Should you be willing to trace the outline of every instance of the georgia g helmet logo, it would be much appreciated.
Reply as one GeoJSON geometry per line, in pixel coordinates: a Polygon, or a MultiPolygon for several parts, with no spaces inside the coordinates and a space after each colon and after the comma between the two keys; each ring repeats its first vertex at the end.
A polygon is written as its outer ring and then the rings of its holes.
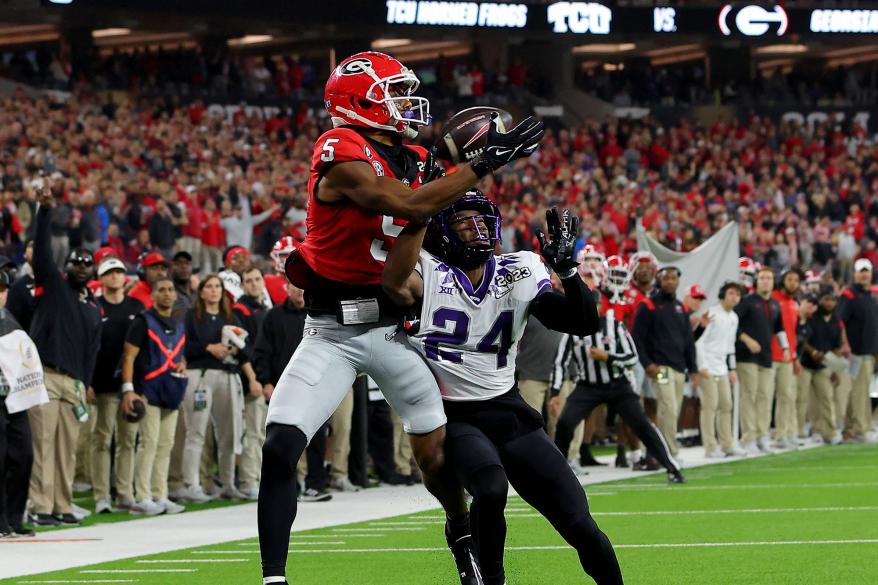
{"type": "Polygon", "coordinates": [[[343,75],[354,75],[366,72],[373,69],[372,62],[364,57],[351,60],[340,67],[340,73],[343,75]]]}
{"type": "Polygon", "coordinates": [[[733,34],[732,25],[736,31],[745,36],[756,37],[764,35],[769,32],[771,25],[777,25],[776,36],[783,36],[787,30],[789,23],[788,15],[782,6],[776,5],[770,10],[758,5],[747,5],[737,10],[734,18],[730,20],[730,15],[736,10],[731,4],[727,4],[721,9],[718,20],[719,27],[723,35],[728,36],[733,34]]]}

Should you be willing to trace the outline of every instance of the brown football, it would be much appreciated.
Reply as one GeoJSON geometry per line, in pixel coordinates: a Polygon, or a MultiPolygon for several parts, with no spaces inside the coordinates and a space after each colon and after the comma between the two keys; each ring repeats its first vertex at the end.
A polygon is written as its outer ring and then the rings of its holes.
{"type": "Polygon", "coordinates": [[[507,112],[498,108],[477,106],[465,109],[457,113],[447,122],[435,144],[437,156],[456,165],[471,160],[484,149],[490,124],[491,115],[495,112],[499,114],[498,126],[500,131],[504,132],[512,127],[512,116],[507,112]]]}

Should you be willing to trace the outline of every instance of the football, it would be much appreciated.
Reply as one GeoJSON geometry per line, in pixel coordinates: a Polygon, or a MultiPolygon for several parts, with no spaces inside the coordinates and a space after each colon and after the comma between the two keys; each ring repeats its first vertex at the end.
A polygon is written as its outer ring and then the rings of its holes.
{"type": "Polygon", "coordinates": [[[435,144],[437,156],[456,165],[471,160],[484,149],[490,124],[491,115],[495,112],[499,114],[498,126],[500,131],[504,132],[512,127],[512,116],[506,111],[497,108],[480,106],[465,109],[457,113],[447,122],[435,144]]]}

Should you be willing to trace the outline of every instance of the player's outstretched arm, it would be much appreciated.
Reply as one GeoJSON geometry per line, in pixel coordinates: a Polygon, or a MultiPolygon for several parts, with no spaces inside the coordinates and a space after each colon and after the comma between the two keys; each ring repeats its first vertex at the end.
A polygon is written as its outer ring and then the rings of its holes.
{"type": "Polygon", "coordinates": [[[469,165],[462,167],[458,172],[437,179],[416,190],[399,180],[384,176],[377,176],[371,165],[363,161],[354,161],[337,164],[328,170],[319,184],[318,199],[330,202],[348,199],[365,208],[377,210],[383,214],[412,221],[423,221],[431,217],[461,197],[478,182],[479,178],[469,165]]]}
{"type": "Polygon", "coordinates": [[[426,225],[416,222],[410,222],[399,235],[387,257],[382,274],[382,286],[387,294],[396,304],[406,307],[414,305],[423,295],[423,280],[420,274],[415,271],[426,231],[426,225]]]}
{"type": "Polygon", "coordinates": [[[530,312],[548,328],[558,331],[579,336],[589,335],[599,330],[600,320],[595,300],[590,291],[579,276],[576,269],[578,264],[573,258],[575,246],[577,219],[571,216],[566,209],[561,217],[555,207],[546,212],[548,230],[551,238],[549,241],[542,232],[537,234],[543,257],[560,278],[564,289],[564,294],[548,291],[540,295],[531,303],[530,312]]]}
{"type": "Polygon", "coordinates": [[[544,134],[543,123],[531,116],[507,132],[500,132],[495,114],[488,134],[485,149],[470,163],[461,166],[458,172],[430,181],[416,191],[397,179],[376,175],[372,165],[364,161],[353,161],[335,164],[327,170],[318,186],[318,199],[331,203],[344,199],[348,199],[367,209],[372,209],[397,218],[418,221],[425,221],[460,198],[483,177],[516,160],[529,156],[537,149],[544,134]]]}

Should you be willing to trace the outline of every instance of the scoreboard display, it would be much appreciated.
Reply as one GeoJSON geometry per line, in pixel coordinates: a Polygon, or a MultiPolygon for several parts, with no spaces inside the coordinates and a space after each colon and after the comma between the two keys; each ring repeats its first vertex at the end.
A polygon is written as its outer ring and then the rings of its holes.
{"type": "Polygon", "coordinates": [[[363,27],[398,30],[453,28],[520,31],[525,36],[544,37],[599,37],[617,34],[621,35],[727,37],[775,42],[791,35],[820,37],[878,35],[878,9],[846,8],[841,3],[829,8],[785,8],[783,2],[742,1],[730,2],[719,1],[711,6],[619,6],[609,1],[560,1],[544,3],[529,2],[430,0],[322,0],[318,2],[304,2],[297,0],[276,0],[259,4],[255,13],[251,0],[149,0],[42,0],[44,6],[53,11],[71,15],[91,12],[99,16],[109,10],[233,17],[242,16],[271,19],[281,24],[363,27]]]}

